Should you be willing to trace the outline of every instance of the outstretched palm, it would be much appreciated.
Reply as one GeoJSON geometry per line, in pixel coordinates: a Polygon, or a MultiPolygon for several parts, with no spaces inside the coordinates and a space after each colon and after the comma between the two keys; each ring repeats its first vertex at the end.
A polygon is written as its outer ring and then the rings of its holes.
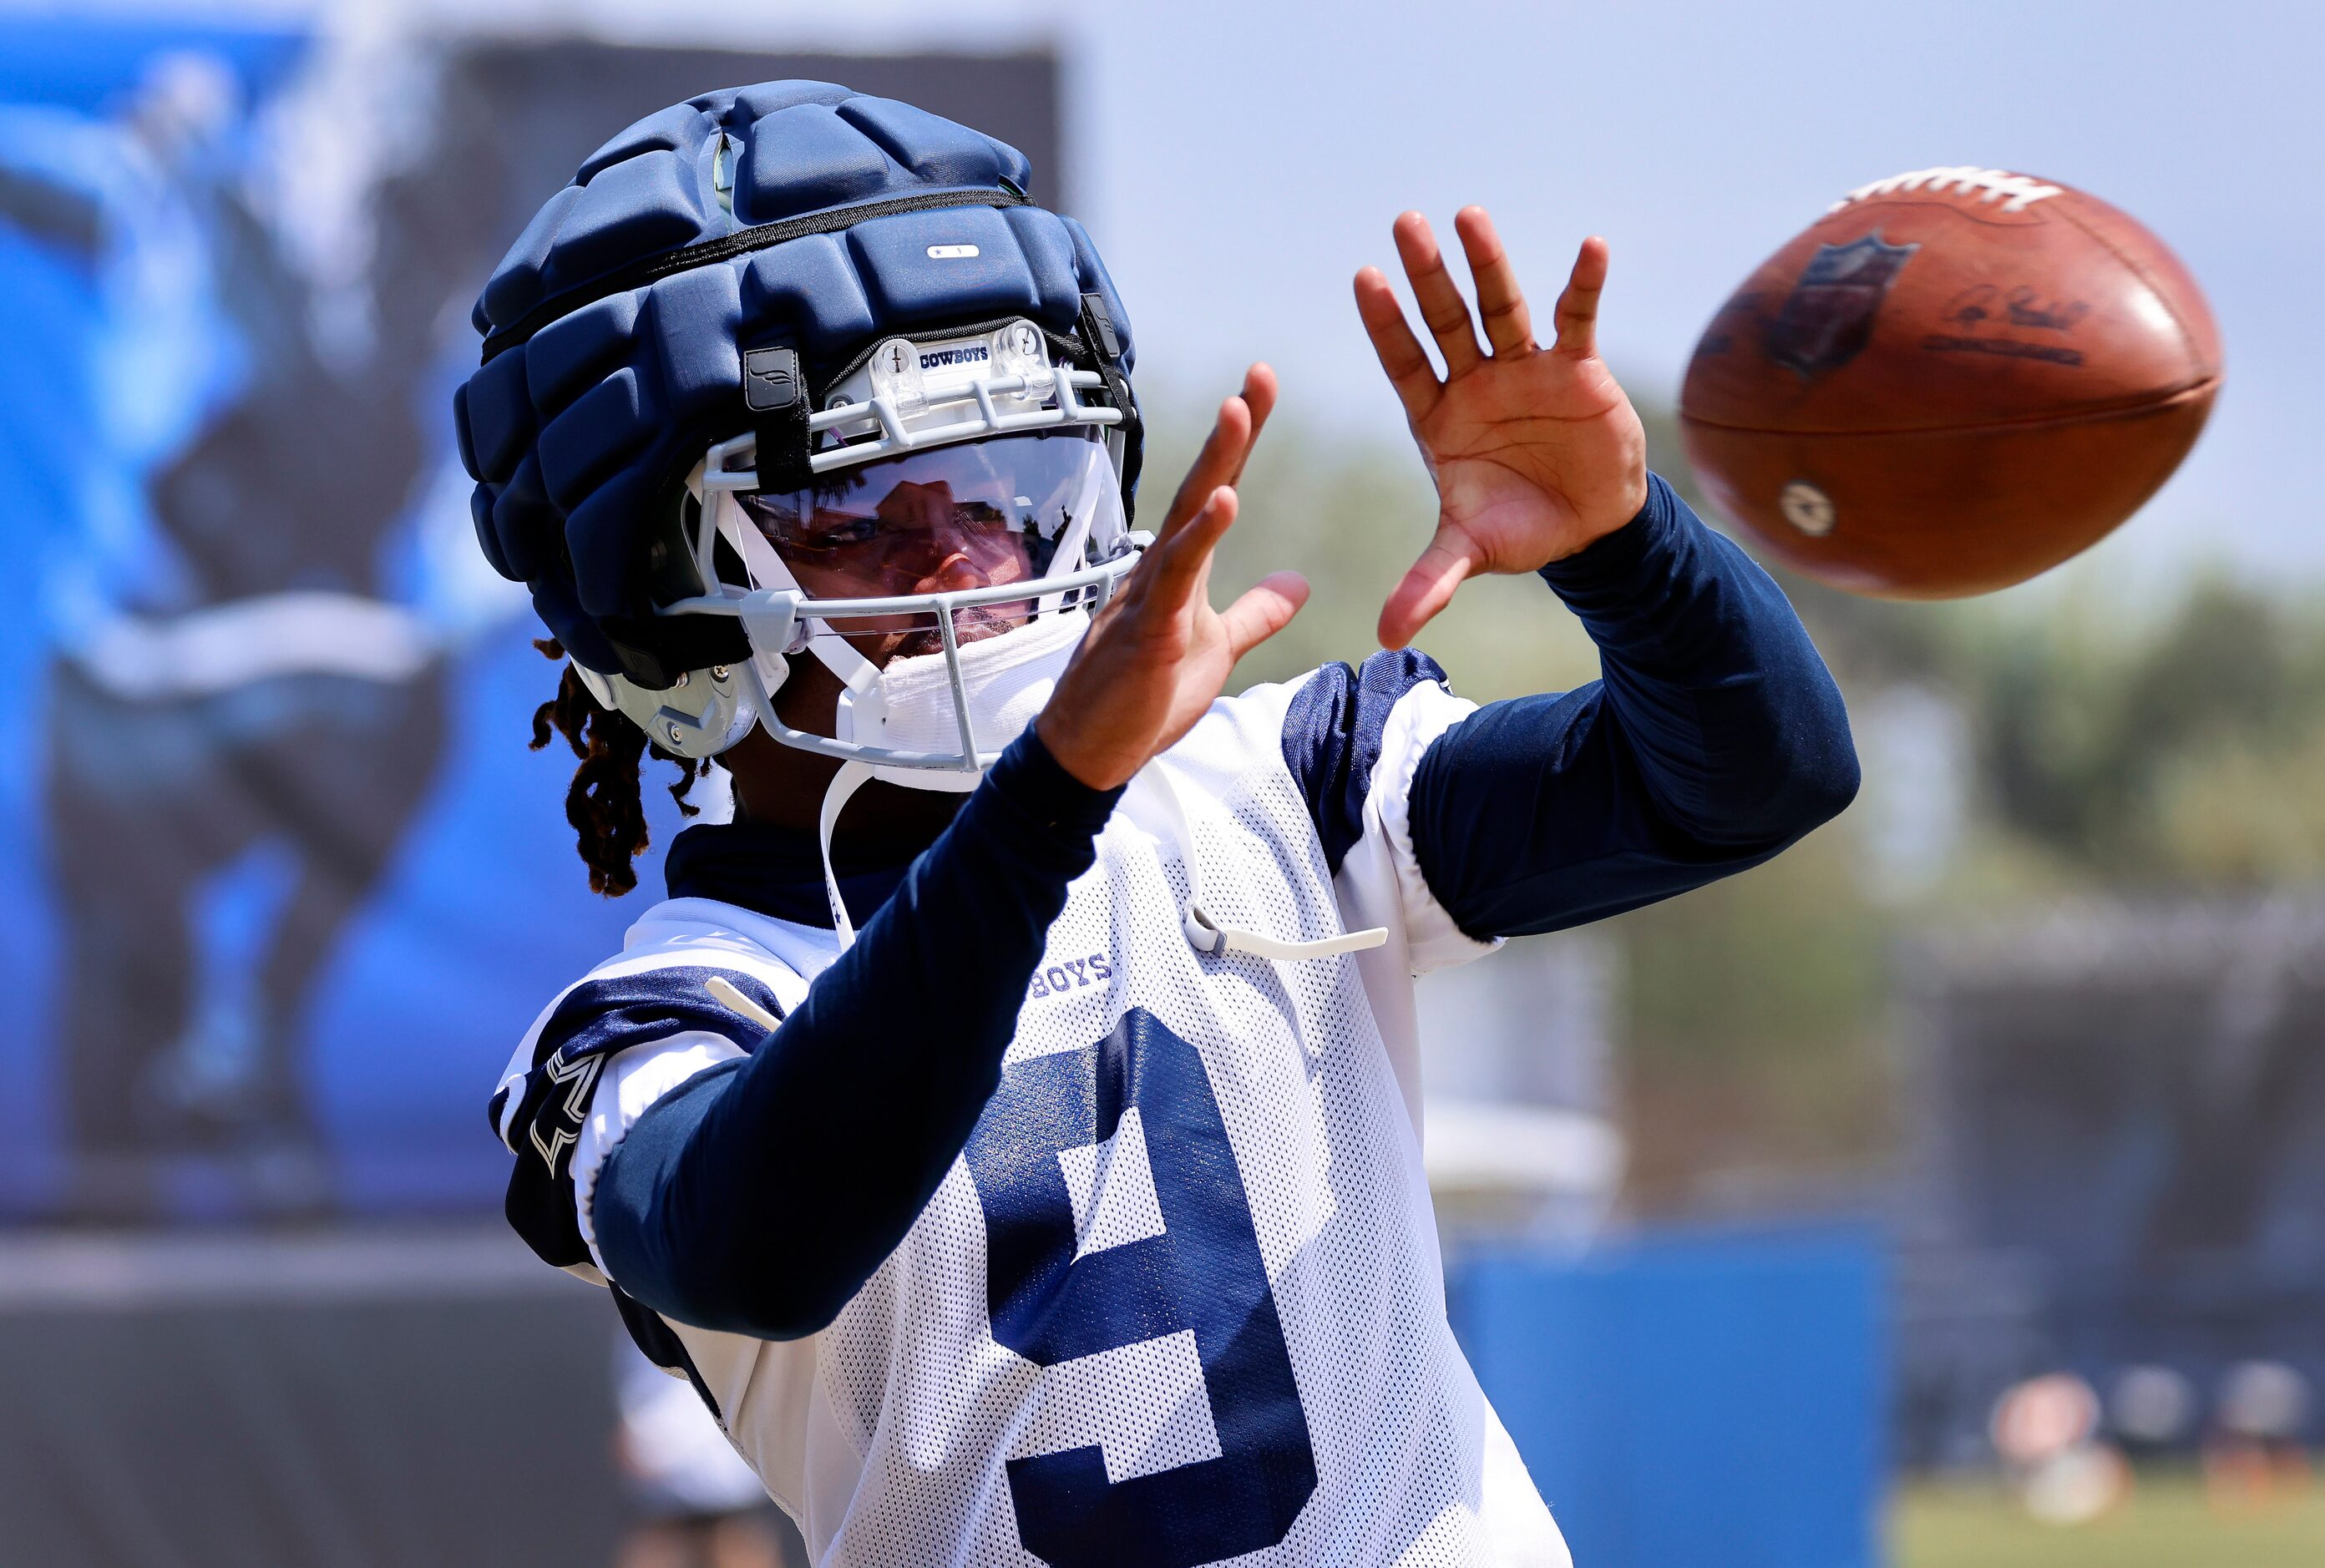
{"type": "Polygon", "coordinates": [[[1182,738],[1219,695],[1235,663],[1249,650],[1286,625],[1308,596],[1308,584],[1295,572],[1273,573],[1221,613],[1211,608],[1207,594],[1213,552],[1238,512],[1236,482],[1275,401],[1275,375],[1265,364],[1254,364],[1238,396],[1225,400],[1214,428],[1171,504],[1157,540],[1094,619],[1035,726],[1056,761],[1088,786],[1107,789],[1126,782],[1150,760],[1182,738]]]}
{"type": "Polygon", "coordinates": [[[1434,538],[1385,602],[1378,625],[1384,647],[1403,647],[1447,604],[1460,582],[1477,573],[1525,573],[1582,549],[1635,516],[1646,497],[1644,431],[1631,403],[1597,352],[1594,323],[1608,266],[1606,243],[1586,239],[1556,308],[1557,338],[1548,348],[1534,343],[1528,308],[1485,209],[1472,206],[1456,217],[1491,353],[1481,352],[1470,314],[1425,219],[1409,211],[1394,226],[1397,247],[1421,312],[1445,360],[1440,378],[1379,269],[1366,267],[1355,279],[1357,308],[1436,484],[1441,507],[1434,538]]]}

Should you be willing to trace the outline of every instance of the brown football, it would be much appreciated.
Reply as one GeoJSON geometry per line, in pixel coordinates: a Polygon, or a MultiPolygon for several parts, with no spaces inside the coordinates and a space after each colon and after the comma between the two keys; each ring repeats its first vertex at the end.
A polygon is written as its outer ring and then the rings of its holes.
{"type": "Polygon", "coordinates": [[[1683,384],[1681,412],[1687,452],[1718,508],[1789,564],[1839,588],[1894,598],[1942,598],[1986,592],[2024,580],[2080,552],[2126,520],[2172,474],[2199,436],[2222,381],[2218,332],[2197,284],[2173,254],[2136,221],[2088,194],[2029,176],[1965,167],[1916,171],[1853,190],[1759,268],[1716,314],[1696,348],[1683,384]]]}

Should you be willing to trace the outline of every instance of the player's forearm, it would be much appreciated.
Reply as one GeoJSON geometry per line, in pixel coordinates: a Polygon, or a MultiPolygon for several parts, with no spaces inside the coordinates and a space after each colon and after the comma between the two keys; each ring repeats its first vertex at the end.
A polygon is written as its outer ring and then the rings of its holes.
{"type": "Polygon", "coordinates": [[[666,1096],[634,1125],[600,1175],[593,1202],[594,1226],[608,1273],[633,1296],[677,1321],[773,1338],[796,1337],[827,1324],[901,1240],[963,1146],[994,1087],[1032,973],[1071,881],[1092,863],[1094,838],[1120,791],[1092,791],[1071,779],[1030,733],[1016,742],[851,948],[816,981],[800,1008],[747,1059],[666,1096]]]}
{"type": "Polygon", "coordinates": [[[1570,927],[1671,895],[1765,860],[1843,808],[1857,790],[1857,769],[1841,696],[1787,601],[1763,571],[1699,521],[1659,479],[1645,510],[1625,529],[1542,572],[1601,647],[1603,679],[1572,692],[1488,705],[1437,740],[1416,770],[1411,807],[1416,853],[1433,893],[1473,936],[1512,935],[1570,927]]]}
{"type": "Polygon", "coordinates": [[[1781,589],[1736,546],[1701,522],[1661,478],[1652,478],[1650,501],[1635,522],[1593,550],[1544,568],[1542,574],[1583,623],[1602,651],[1604,699],[1663,819],[1707,847],[1758,847],[1797,836],[1840,810],[1856,793],[1857,770],[1843,700],[1821,658],[1781,589]]]}

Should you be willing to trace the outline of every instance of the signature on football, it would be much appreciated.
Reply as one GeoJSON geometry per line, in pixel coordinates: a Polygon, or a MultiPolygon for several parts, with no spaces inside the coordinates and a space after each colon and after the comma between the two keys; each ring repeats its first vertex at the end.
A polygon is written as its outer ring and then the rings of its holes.
{"type": "Polygon", "coordinates": [[[2046,300],[2031,285],[2015,286],[2005,292],[1996,284],[1979,284],[1961,292],[1946,305],[1941,318],[1969,332],[1987,324],[2062,332],[2069,332],[2089,310],[2085,301],[2046,300]]]}

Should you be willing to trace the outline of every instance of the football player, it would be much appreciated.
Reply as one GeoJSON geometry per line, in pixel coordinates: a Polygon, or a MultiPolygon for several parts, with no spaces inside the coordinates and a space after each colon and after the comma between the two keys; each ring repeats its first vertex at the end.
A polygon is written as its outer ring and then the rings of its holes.
{"type": "Polygon", "coordinates": [[[730,774],[735,819],[682,831],[667,854],[668,890],[609,959],[551,1002],[516,1050],[491,1111],[516,1160],[507,1212],[543,1259],[604,1285],[643,1349],[691,1383],[824,1563],[1281,1564],[1563,1563],[1561,1539],[1449,1332],[1418,1122],[1413,976],[1700,885],[1767,859],[1847,804],[1857,777],[1839,695],[1778,589],[1644,468],[1642,426],[1594,347],[1606,246],[1586,242],[1543,343],[1485,213],[1459,217],[1477,322],[1417,214],[1394,231],[1442,373],[1374,269],[1357,275],[1356,302],[1442,500],[1435,537],[1385,604],[1370,659],[1222,697],[1235,660],[1292,618],[1307,588],[1287,573],[1214,610],[1206,578],[1275,383],[1255,365],[1148,534],[1134,524],[1141,436],[1129,321],[1086,233],[1031,202],[1016,151],[903,104],[792,81],[709,94],[640,122],[591,158],[525,231],[479,301],[485,361],[457,400],[483,548],[530,589],[569,666],[551,722],[585,757],[569,804],[596,887],[619,891],[644,837],[635,773],[643,752],[730,774]],[[1537,572],[1601,648],[1604,678],[1578,690],[1476,707],[1407,643],[1469,575],[1537,572]]]}

